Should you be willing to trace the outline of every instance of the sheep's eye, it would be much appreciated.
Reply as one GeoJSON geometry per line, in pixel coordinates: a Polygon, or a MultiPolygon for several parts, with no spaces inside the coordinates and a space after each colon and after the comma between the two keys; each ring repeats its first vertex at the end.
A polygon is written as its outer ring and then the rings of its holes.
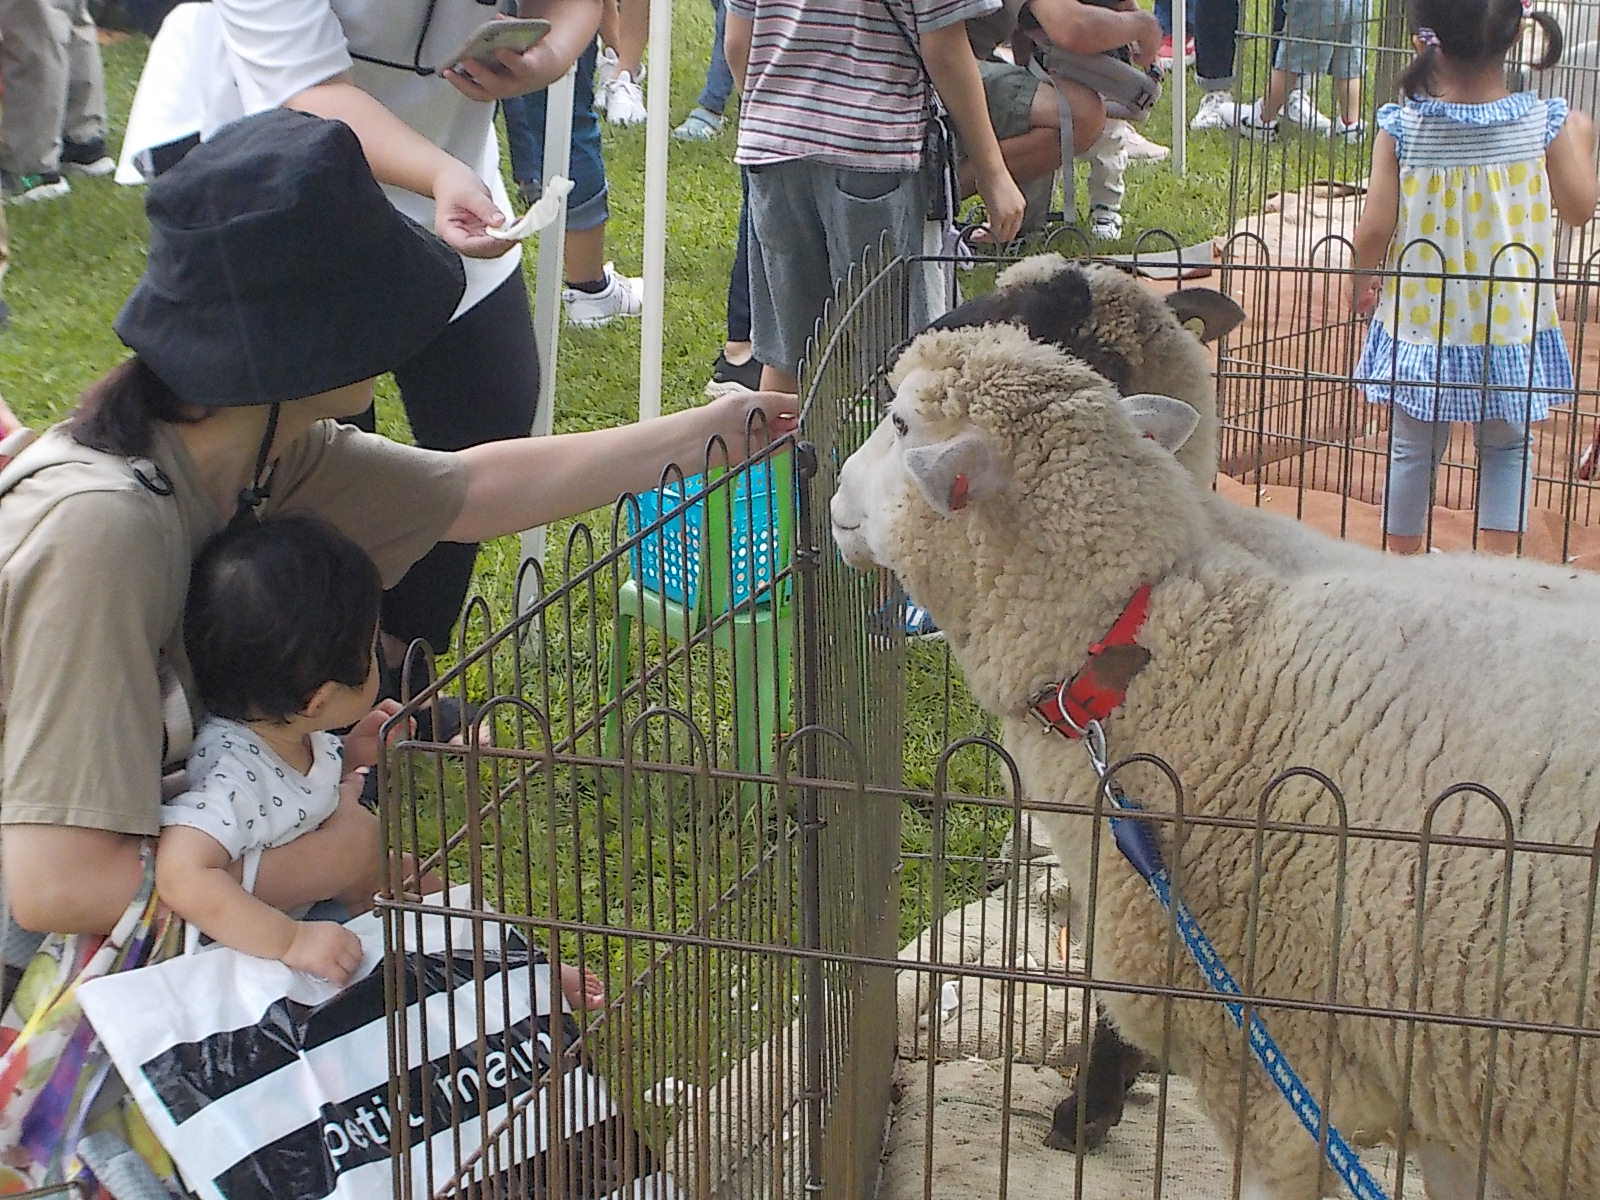
{"type": "Polygon", "coordinates": [[[897,414],[891,414],[891,420],[897,434],[903,437],[907,435],[908,431],[908,427],[906,422],[903,417],[897,414]]]}

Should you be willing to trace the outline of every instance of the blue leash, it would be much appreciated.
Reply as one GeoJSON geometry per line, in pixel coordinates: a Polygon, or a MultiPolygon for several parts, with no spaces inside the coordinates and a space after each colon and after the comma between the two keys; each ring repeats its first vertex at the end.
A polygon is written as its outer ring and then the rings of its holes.
{"type": "MultiPolygon", "coordinates": [[[[1150,822],[1112,815],[1110,819],[1115,844],[1139,875],[1146,880],[1166,911],[1170,912],[1190,954],[1213,990],[1227,996],[1242,996],[1242,991],[1184,901],[1172,894],[1171,881],[1150,822]]],[[[1251,1051],[1314,1141],[1320,1137],[1324,1114],[1256,1013],[1246,1016],[1243,1004],[1225,1001],[1224,1006],[1235,1028],[1245,1030],[1251,1051]]],[[[1327,1130],[1326,1158],[1357,1200],[1388,1200],[1388,1195],[1367,1170],[1343,1136],[1330,1124],[1327,1130]]],[[[1082,739],[1098,776],[1104,781],[1106,773],[1104,732],[1096,721],[1089,722],[1082,739]]],[[[1106,790],[1114,806],[1124,812],[1139,811],[1141,806],[1126,796],[1114,783],[1106,782],[1106,790]]]]}

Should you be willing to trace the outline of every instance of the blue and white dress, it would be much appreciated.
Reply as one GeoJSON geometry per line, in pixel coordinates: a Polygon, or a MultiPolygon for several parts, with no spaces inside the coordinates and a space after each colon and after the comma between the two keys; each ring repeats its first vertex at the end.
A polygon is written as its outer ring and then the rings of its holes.
{"type": "Polygon", "coordinates": [[[1574,374],[1555,308],[1555,217],[1544,151],[1563,126],[1569,110],[1566,101],[1521,92],[1486,104],[1460,104],[1417,98],[1380,108],[1377,125],[1396,140],[1399,169],[1399,220],[1383,266],[1400,274],[1386,278],[1356,373],[1369,401],[1396,404],[1423,421],[1540,420],[1555,406],[1571,403],[1574,374]]]}

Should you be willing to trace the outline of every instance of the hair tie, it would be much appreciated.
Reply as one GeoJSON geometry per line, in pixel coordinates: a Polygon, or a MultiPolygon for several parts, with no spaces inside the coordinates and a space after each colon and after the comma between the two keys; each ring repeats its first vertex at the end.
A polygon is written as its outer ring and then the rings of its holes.
{"type": "Polygon", "coordinates": [[[1532,0],[1521,0],[1522,13],[1525,18],[1533,14],[1534,9],[1532,0]]]}
{"type": "Polygon", "coordinates": [[[1440,43],[1439,39],[1435,31],[1430,27],[1422,27],[1417,30],[1416,37],[1421,41],[1425,47],[1439,47],[1440,43]]]}

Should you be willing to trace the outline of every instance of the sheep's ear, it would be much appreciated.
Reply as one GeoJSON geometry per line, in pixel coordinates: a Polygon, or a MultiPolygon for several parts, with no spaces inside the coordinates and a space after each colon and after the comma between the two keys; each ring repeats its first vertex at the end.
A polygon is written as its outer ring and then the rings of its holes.
{"type": "Polygon", "coordinates": [[[1213,289],[1197,287],[1186,287],[1168,293],[1166,302],[1181,324],[1203,343],[1217,340],[1242,323],[1246,315],[1243,309],[1227,295],[1213,289]]]}
{"type": "Polygon", "coordinates": [[[980,434],[966,433],[946,441],[907,448],[903,455],[905,466],[912,479],[931,507],[945,516],[999,491],[1003,481],[989,445],[980,434]]]}
{"type": "Polygon", "coordinates": [[[1170,452],[1175,453],[1186,443],[1199,424],[1199,413],[1190,405],[1180,400],[1156,394],[1142,393],[1123,397],[1122,402],[1125,411],[1141,435],[1155,441],[1170,452]]]}

